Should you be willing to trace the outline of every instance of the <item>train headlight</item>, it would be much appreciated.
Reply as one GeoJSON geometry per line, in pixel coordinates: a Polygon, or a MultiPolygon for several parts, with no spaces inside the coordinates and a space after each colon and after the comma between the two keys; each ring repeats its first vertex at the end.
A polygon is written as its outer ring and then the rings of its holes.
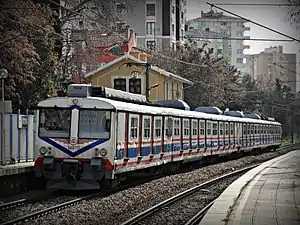
{"type": "Polygon", "coordinates": [[[107,150],[103,148],[100,150],[100,155],[103,157],[107,155],[107,150]]]}
{"type": "Polygon", "coordinates": [[[42,147],[39,149],[39,153],[42,155],[44,155],[47,151],[46,147],[42,147]]]}

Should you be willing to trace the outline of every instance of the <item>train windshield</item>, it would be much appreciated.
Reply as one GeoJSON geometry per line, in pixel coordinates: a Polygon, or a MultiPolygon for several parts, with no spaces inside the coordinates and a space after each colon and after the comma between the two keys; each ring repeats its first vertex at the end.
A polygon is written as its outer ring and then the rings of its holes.
{"type": "Polygon", "coordinates": [[[57,108],[41,108],[40,110],[39,127],[39,136],[42,137],[64,138],[68,138],[70,137],[71,115],[71,110],[69,109],[57,108]]]}
{"type": "Polygon", "coordinates": [[[79,138],[94,139],[109,139],[110,135],[110,120],[111,112],[109,111],[90,109],[80,109],[79,114],[79,125],[78,130],[79,138]]]}

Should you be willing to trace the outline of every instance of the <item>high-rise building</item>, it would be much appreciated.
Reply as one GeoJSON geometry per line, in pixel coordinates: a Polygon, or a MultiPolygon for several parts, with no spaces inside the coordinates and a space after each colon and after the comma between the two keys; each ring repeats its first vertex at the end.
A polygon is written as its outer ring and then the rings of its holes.
{"type": "Polygon", "coordinates": [[[283,46],[274,47],[267,48],[259,54],[250,55],[246,55],[246,65],[249,69],[249,73],[252,78],[258,81],[258,84],[264,89],[275,87],[274,86],[278,78],[283,84],[291,88],[292,93],[296,94],[296,54],[283,53],[283,46]]]}
{"type": "Polygon", "coordinates": [[[225,40],[227,37],[226,47],[223,48],[227,50],[223,52],[223,56],[229,59],[232,65],[233,65],[242,72],[247,72],[247,69],[244,64],[244,49],[250,48],[250,46],[244,44],[244,39],[250,39],[250,37],[244,35],[244,31],[250,31],[250,27],[247,27],[244,25],[247,21],[239,18],[225,15],[221,12],[215,12],[212,10],[206,13],[201,10],[201,16],[187,21],[187,30],[194,30],[207,31],[206,36],[198,38],[207,39],[219,39],[219,37],[212,37],[210,32],[216,32],[222,35],[225,40]],[[242,40],[234,40],[239,38],[242,40]]]}
{"type": "Polygon", "coordinates": [[[136,33],[137,43],[137,47],[141,47],[149,49],[165,50],[171,48],[176,49],[176,46],[184,44],[186,14],[186,0],[120,0],[117,4],[117,16],[119,19],[121,24],[127,24],[134,29],[136,33]]]}

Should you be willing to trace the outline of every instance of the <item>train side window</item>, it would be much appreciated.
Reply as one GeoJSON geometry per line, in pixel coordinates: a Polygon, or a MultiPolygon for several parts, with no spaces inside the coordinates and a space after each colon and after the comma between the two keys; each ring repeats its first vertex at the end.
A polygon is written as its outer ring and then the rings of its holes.
{"type": "Polygon", "coordinates": [[[250,129],[252,135],[254,132],[253,128],[253,124],[250,124],[250,129]]]}
{"type": "Polygon", "coordinates": [[[254,134],[257,134],[257,125],[255,123],[254,128],[254,134]]]}
{"type": "Polygon", "coordinates": [[[212,127],[212,135],[218,135],[218,124],[215,122],[213,122],[212,127]]]}
{"type": "Polygon", "coordinates": [[[234,132],[234,124],[232,121],[230,124],[230,136],[233,136],[234,132]]]}
{"type": "Polygon", "coordinates": [[[162,125],[161,121],[163,120],[160,119],[155,119],[155,138],[160,138],[161,136],[161,131],[162,125]]]}
{"type": "Polygon", "coordinates": [[[130,138],[135,139],[133,138],[137,138],[138,130],[138,117],[131,117],[130,128],[130,138]]]}
{"type": "Polygon", "coordinates": [[[246,124],[243,124],[243,134],[246,135],[246,124]]]}
{"type": "Polygon", "coordinates": [[[219,123],[219,135],[222,136],[224,135],[223,130],[224,130],[224,126],[223,121],[219,123]]]}
{"type": "Polygon", "coordinates": [[[150,138],[150,118],[144,118],[144,138],[150,138]]]}
{"type": "Polygon", "coordinates": [[[250,124],[247,124],[247,134],[250,134],[250,124]]]}
{"type": "Polygon", "coordinates": [[[192,135],[195,136],[199,133],[196,131],[198,130],[197,126],[198,128],[198,121],[197,120],[193,120],[192,123],[192,135]]]}
{"type": "Polygon", "coordinates": [[[211,135],[211,122],[207,122],[207,135],[211,135]]]}
{"type": "Polygon", "coordinates": [[[228,124],[229,123],[225,122],[225,135],[228,136],[229,132],[228,128],[228,124]]]}
{"type": "Polygon", "coordinates": [[[200,135],[205,135],[205,122],[204,121],[200,121],[200,135]]]}
{"type": "Polygon", "coordinates": [[[184,128],[184,136],[188,136],[189,134],[189,120],[185,120],[187,119],[183,120],[184,128]]]}
{"type": "Polygon", "coordinates": [[[175,119],[174,122],[174,136],[179,136],[180,134],[180,120],[179,119],[175,119]]]}

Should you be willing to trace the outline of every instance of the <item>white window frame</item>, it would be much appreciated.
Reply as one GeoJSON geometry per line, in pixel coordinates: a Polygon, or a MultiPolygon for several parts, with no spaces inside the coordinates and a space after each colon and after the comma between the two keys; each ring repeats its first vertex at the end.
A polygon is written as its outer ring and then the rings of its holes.
{"type": "Polygon", "coordinates": [[[139,129],[138,131],[139,125],[139,119],[138,115],[131,115],[130,118],[130,122],[129,120],[130,124],[129,126],[130,128],[130,139],[138,139],[139,129]],[[136,126],[131,126],[136,124],[132,124],[132,121],[133,123],[132,119],[137,120],[137,122],[136,126]],[[136,131],[136,136],[132,136],[132,130],[135,129],[136,131]]]}
{"type": "Polygon", "coordinates": [[[150,139],[151,137],[151,116],[143,116],[143,139],[150,139]],[[149,125],[147,128],[145,125],[145,121],[148,120],[149,120],[149,125]],[[149,136],[145,136],[146,132],[146,130],[149,130],[149,136]]]}

